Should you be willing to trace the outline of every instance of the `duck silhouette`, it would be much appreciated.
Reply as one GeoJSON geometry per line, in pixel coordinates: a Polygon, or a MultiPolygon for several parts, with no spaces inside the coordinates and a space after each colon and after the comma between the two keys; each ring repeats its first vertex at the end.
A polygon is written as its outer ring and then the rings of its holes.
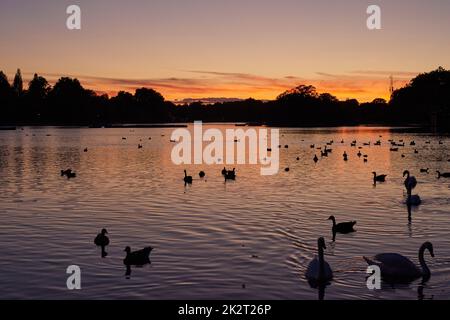
{"type": "Polygon", "coordinates": [[[104,227],[99,234],[98,234],[94,240],[94,243],[98,246],[105,246],[109,245],[110,241],[108,237],[108,236],[105,235],[109,233],[107,231],[104,227]]]}
{"type": "Polygon", "coordinates": [[[67,169],[65,170],[61,170],[61,176],[64,176],[72,172],[72,170],[71,169],[67,169]]]}
{"type": "Polygon", "coordinates": [[[225,167],[224,167],[221,173],[223,174],[221,175],[226,175],[227,171],[225,167]]]}
{"type": "Polygon", "coordinates": [[[199,173],[199,177],[202,178],[206,177],[204,176],[206,175],[204,171],[200,171],[199,173]]]}
{"type": "Polygon", "coordinates": [[[146,247],[143,249],[136,251],[132,252],[130,247],[128,246],[127,246],[124,251],[126,252],[126,256],[123,261],[124,265],[130,266],[133,265],[138,266],[142,266],[151,263],[149,257],[150,254],[153,249],[152,247],[146,247]]]}
{"type": "Polygon", "coordinates": [[[234,167],[232,171],[227,171],[227,172],[224,177],[225,177],[225,181],[228,180],[235,180],[236,178],[236,174],[235,169],[234,167]]]}

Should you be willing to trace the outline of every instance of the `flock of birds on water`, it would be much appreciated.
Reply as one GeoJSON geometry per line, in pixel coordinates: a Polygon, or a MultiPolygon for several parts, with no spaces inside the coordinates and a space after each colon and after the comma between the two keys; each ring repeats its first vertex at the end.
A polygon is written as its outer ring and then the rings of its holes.
{"type": "MultiPolygon", "coordinates": [[[[424,256],[426,250],[434,257],[433,245],[429,242],[424,242],[418,252],[420,266],[416,265],[408,258],[398,253],[381,253],[371,257],[363,257],[369,266],[379,266],[382,278],[389,283],[409,283],[419,278],[426,282],[431,278],[431,272],[427,265],[424,256]]],[[[322,287],[330,283],[333,278],[333,269],[325,259],[324,254],[326,243],[324,238],[320,237],[317,242],[318,254],[310,262],[305,273],[306,278],[312,287],[322,287]]],[[[128,245],[125,249],[126,255],[123,262],[127,269],[127,276],[131,273],[130,266],[142,266],[151,262],[149,257],[153,247],[146,247],[137,251],[132,251],[128,245]]],[[[403,174],[407,196],[406,203],[408,207],[420,205],[422,201],[419,195],[413,195],[412,191],[417,185],[417,179],[406,169],[403,174]]],[[[331,216],[327,219],[332,221],[333,242],[336,241],[336,234],[347,234],[355,232],[356,221],[343,222],[337,223],[335,216],[331,216]]],[[[101,248],[102,258],[107,256],[105,249],[110,243],[106,229],[102,229],[93,242],[101,248]]],[[[333,151],[331,147],[335,141],[329,141],[324,148],[311,145],[311,149],[319,149],[321,158],[326,157],[333,151]]],[[[236,180],[236,169],[230,170],[224,167],[221,173],[225,180],[236,180]]],[[[391,146],[390,151],[397,152],[400,147],[405,147],[405,143],[402,139],[398,142],[389,139],[391,146]]],[[[387,175],[373,172],[373,184],[386,182],[387,175]]],[[[61,176],[65,176],[70,179],[77,176],[71,169],[61,170],[61,176]]],[[[184,170],[184,185],[191,185],[194,179],[184,170]]],[[[442,173],[437,169],[437,178],[450,178],[450,172],[442,173]]],[[[368,156],[360,152],[364,147],[359,147],[358,157],[363,158],[364,162],[368,162],[368,156]]],[[[203,171],[199,171],[199,177],[204,178],[207,174],[203,171]]],[[[348,162],[349,156],[344,151],[343,160],[348,162]]],[[[420,173],[429,173],[429,168],[420,169],[420,173]]],[[[351,147],[357,147],[357,140],[351,141],[351,147]]],[[[319,162],[319,158],[316,154],[313,159],[315,163],[319,162]]],[[[374,143],[375,146],[381,146],[381,139],[374,143]]],[[[411,141],[409,146],[416,146],[415,141],[411,141]]],[[[371,142],[363,143],[363,146],[370,146],[371,142]]],[[[143,145],[139,144],[137,149],[142,149],[143,145]]],[[[419,150],[415,149],[413,153],[417,154],[419,150]]],[[[286,173],[290,171],[289,167],[285,169],[286,173]]],[[[432,144],[428,140],[425,144],[432,144]]],[[[344,139],[340,142],[344,145],[344,139]]],[[[439,141],[440,146],[444,143],[439,141]]],[[[289,145],[285,145],[286,150],[289,145]]],[[[88,151],[87,147],[84,152],[88,151]]]]}

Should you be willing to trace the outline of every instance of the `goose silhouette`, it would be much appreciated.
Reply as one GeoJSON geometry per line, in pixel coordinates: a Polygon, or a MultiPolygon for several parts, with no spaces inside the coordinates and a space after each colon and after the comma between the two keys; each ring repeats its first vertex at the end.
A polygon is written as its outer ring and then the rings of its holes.
{"type": "Polygon", "coordinates": [[[355,221],[346,222],[340,223],[337,224],[334,216],[330,216],[328,219],[328,220],[332,220],[333,224],[332,231],[334,233],[341,233],[345,234],[350,233],[355,231],[354,228],[357,222],[355,221]]]}
{"type": "Polygon", "coordinates": [[[379,254],[372,258],[363,257],[366,262],[370,265],[377,265],[381,270],[382,277],[388,282],[399,283],[408,283],[421,277],[426,281],[431,277],[431,273],[425,261],[424,256],[425,250],[428,250],[431,256],[434,257],[434,252],[432,243],[426,242],[422,244],[419,250],[419,256],[420,268],[414,264],[411,260],[400,254],[396,253],[385,253],[379,254]]]}
{"type": "Polygon", "coordinates": [[[225,167],[224,167],[221,173],[223,174],[221,175],[226,175],[227,171],[225,167]]]}
{"type": "Polygon", "coordinates": [[[425,169],[420,169],[420,172],[423,173],[429,173],[429,168],[425,169]]]}
{"type": "Polygon", "coordinates": [[[305,274],[305,276],[312,286],[329,282],[333,277],[333,273],[331,268],[329,264],[325,261],[324,256],[324,250],[326,247],[325,241],[323,237],[318,239],[318,256],[315,256],[313,260],[309,264],[305,274]]]}
{"type": "Polygon", "coordinates": [[[450,178],[450,173],[441,173],[440,171],[436,171],[436,172],[438,175],[438,179],[443,178],[450,178]]]}
{"type": "Polygon", "coordinates": [[[133,265],[142,266],[146,264],[150,263],[149,255],[153,249],[152,247],[147,247],[143,249],[136,251],[132,252],[130,247],[128,246],[127,246],[124,251],[126,252],[126,256],[123,261],[125,266],[126,265],[128,266],[133,265]]]}
{"type": "Polygon", "coordinates": [[[204,171],[200,171],[199,173],[199,177],[202,178],[206,177],[204,176],[206,175],[204,171]]]}
{"type": "Polygon", "coordinates": [[[313,160],[316,164],[319,160],[316,154],[313,159],[313,160]]]}
{"type": "Polygon", "coordinates": [[[185,184],[192,184],[193,180],[192,176],[188,176],[187,173],[187,172],[188,171],[184,170],[185,175],[184,180],[185,184]]]}
{"type": "Polygon", "coordinates": [[[385,182],[386,180],[387,175],[377,175],[377,173],[376,172],[372,172],[374,176],[374,183],[381,182],[385,182]]]}

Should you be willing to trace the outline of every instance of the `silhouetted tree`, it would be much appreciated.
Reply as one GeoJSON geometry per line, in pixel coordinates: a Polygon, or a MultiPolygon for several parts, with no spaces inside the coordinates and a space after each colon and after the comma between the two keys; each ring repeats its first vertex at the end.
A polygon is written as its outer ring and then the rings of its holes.
{"type": "Polygon", "coordinates": [[[401,120],[406,123],[414,122],[419,123],[424,123],[424,121],[430,124],[432,123],[441,127],[450,128],[450,71],[441,67],[428,73],[423,73],[412,79],[408,85],[403,88],[396,90],[393,94],[390,102],[396,119],[401,120]]]}
{"type": "Polygon", "coordinates": [[[13,84],[13,88],[15,92],[18,96],[22,95],[23,91],[23,82],[21,72],[20,68],[19,70],[18,68],[14,78],[13,84]]]}
{"type": "Polygon", "coordinates": [[[10,122],[14,121],[14,106],[16,103],[14,95],[14,91],[10,85],[6,75],[0,70],[0,123],[6,124],[10,122]]]}

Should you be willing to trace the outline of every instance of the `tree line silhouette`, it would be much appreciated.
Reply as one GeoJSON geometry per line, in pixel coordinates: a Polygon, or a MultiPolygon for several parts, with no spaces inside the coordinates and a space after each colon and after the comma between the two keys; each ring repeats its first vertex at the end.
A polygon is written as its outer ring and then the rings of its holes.
{"type": "Polygon", "coordinates": [[[341,101],[329,93],[318,93],[315,87],[310,85],[300,85],[279,95],[274,101],[263,101],[251,99],[239,101],[230,101],[205,105],[199,102],[180,105],[165,100],[161,94],[150,88],[138,88],[134,94],[122,91],[112,98],[105,95],[98,95],[94,91],[85,89],[77,79],[62,77],[52,87],[45,78],[35,74],[25,90],[20,69],[17,72],[11,85],[4,73],[0,71],[0,125],[71,125],[108,126],[118,124],[139,124],[189,122],[200,120],[207,122],[242,122],[284,126],[331,126],[371,124],[384,125],[411,125],[432,126],[439,129],[450,130],[450,71],[440,67],[432,72],[420,74],[404,87],[394,91],[389,102],[379,98],[369,103],[359,103],[355,98],[341,101]]]}

